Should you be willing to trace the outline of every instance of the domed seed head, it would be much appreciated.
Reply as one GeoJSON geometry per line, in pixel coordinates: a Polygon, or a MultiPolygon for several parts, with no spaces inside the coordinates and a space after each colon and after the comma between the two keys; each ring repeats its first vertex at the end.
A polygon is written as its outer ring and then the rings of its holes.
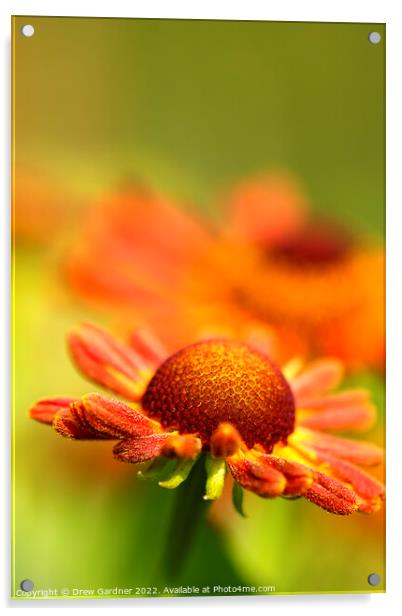
{"type": "Polygon", "coordinates": [[[182,434],[195,434],[200,437],[204,449],[210,450],[211,437],[220,424],[227,423],[235,427],[248,447],[259,445],[267,452],[271,451],[275,443],[286,440],[287,436],[293,431],[295,411],[294,399],[289,385],[279,369],[268,357],[244,344],[232,341],[212,340],[201,342],[185,347],[170,357],[157,369],[142,398],[142,406],[149,416],[158,420],[165,429],[176,429],[182,434]]]}

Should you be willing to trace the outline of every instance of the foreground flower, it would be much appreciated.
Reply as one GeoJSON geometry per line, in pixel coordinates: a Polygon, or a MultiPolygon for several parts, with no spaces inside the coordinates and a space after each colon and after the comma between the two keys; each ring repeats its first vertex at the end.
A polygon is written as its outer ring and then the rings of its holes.
{"type": "Polygon", "coordinates": [[[325,355],[339,357],[349,367],[384,366],[384,255],[381,249],[365,244],[341,230],[331,221],[320,221],[311,213],[302,191],[290,178],[276,174],[257,177],[234,187],[226,201],[226,218],[213,232],[183,209],[151,192],[133,187],[98,205],[88,219],[78,245],[69,258],[66,268],[69,282],[80,296],[130,314],[130,321],[145,318],[172,349],[203,337],[205,324],[209,326],[207,333],[244,340],[252,338],[255,330],[263,331],[272,357],[281,363],[297,354],[307,357],[325,355]],[[109,259],[104,259],[105,249],[109,259]]]}
{"type": "Polygon", "coordinates": [[[61,435],[75,439],[104,439],[119,440],[112,451],[118,460],[133,463],[152,462],[146,474],[161,475],[160,486],[174,489],[187,478],[200,454],[206,457],[207,478],[204,499],[213,500],[221,495],[227,469],[232,473],[237,491],[241,487],[267,498],[302,496],[331,513],[348,514],[358,511],[369,513],[378,510],[384,497],[383,485],[358,467],[377,465],[382,459],[382,451],[374,445],[342,438],[322,432],[328,430],[365,429],[373,423],[375,412],[366,391],[358,390],[330,393],[342,378],[342,366],[337,360],[324,359],[302,368],[294,361],[282,371],[263,353],[247,345],[229,340],[205,340],[183,348],[167,358],[159,342],[145,331],[135,333],[129,346],[122,345],[105,332],[91,325],[83,325],[68,337],[72,357],[79,369],[92,380],[127,399],[129,403],[98,393],[91,393],[79,398],[55,398],[38,401],[31,410],[31,416],[38,421],[49,424],[61,435]]]}

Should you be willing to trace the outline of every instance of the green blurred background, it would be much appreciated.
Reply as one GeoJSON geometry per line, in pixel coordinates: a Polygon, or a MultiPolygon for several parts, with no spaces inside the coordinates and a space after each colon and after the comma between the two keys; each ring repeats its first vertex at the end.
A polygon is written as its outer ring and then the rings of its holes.
{"type": "MultiPolygon", "coordinates": [[[[126,177],[138,177],[188,203],[208,217],[220,216],[214,205],[219,192],[249,174],[272,168],[287,169],[301,180],[316,207],[334,215],[358,233],[384,236],[384,94],[385,26],[377,24],[341,24],[18,17],[14,19],[14,162],[16,169],[30,168],[56,180],[74,205],[57,213],[62,223],[51,233],[16,236],[14,270],[14,415],[15,421],[14,464],[14,588],[25,578],[33,579],[37,588],[137,587],[164,583],[157,566],[175,494],[135,480],[134,468],[111,461],[110,444],[69,443],[27,418],[27,410],[36,398],[64,393],[79,395],[89,387],[70,365],[64,345],[65,331],[81,319],[107,323],[107,318],[61,294],[58,261],[85,206],[126,177]],[[19,32],[24,23],[34,24],[35,36],[25,39],[19,32]],[[374,29],[384,38],[379,45],[370,45],[367,36],[374,29]]],[[[245,521],[229,509],[217,513],[201,532],[179,583],[201,585],[232,584],[275,585],[278,592],[370,591],[366,577],[372,572],[380,573],[384,589],[384,514],[343,518],[329,515],[305,501],[265,501],[247,494],[245,521]]],[[[356,383],[369,385],[379,405],[380,422],[368,437],[383,444],[383,383],[379,376],[367,373],[353,377],[356,383]]],[[[17,191],[25,175],[16,172],[17,191]]]]}

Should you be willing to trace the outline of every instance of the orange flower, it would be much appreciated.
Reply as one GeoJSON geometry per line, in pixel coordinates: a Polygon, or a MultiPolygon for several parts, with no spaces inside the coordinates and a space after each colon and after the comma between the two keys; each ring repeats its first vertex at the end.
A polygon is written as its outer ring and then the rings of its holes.
{"type": "Polygon", "coordinates": [[[273,326],[280,337],[285,332],[293,335],[290,351],[294,353],[296,341],[301,352],[315,355],[326,354],[335,355],[354,367],[361,367],[368,364],[382,367],[384,359],[384,255],[381,249],[365,245],[330,221],[309,214],[300,190],[287,178],[275,176],[262,176],[238,186],[229,197],[230,222],[228,231],[215,259],[228,279],[235,303],[247,313],[273,326]]]}
{"type": "Polygon", "coordinates": [[[117,304],[132,311],[133,306],[153,306],[169,296],[171,291],[179,288],[185,265],[191,266],[192,260],[203,250],[209,239],[209,235],[202,225],[179,209],[171,202],[144,187],[127,186],[94,206],[90,211],[77,245],[67,260],[66,271],[69,281],[80,295],[91,298],[109,307],[117,304]]]}
{"type": "Polygon", "coordinates": [[[213,333],[245,340],[263,335],[273,357],[282,362],[298,354],[305,356],[335,355],[354,368],[366,365],[382,366],[384,355],[384,256],[380,249],[364,246],[327,221],[314,221],[301,191],[290,179],[276,175],[263,177],[241,185],[228,197],[228,220],[214,233],[188,214],[149,191],[130,190],[103,203],[93,211],[79,245],[70,257],[67,266],[69,280],[80,295],[127,312],[133,318],[151,323],[170,348],[213,333]]]}
{"type": "Polygon", "coordinates": [[[248,345],[230,340],[204,340],[182,348],[167,358],[159,342],[149,333],[137,331],[128,347],[93,325],[83,325],[69,335],[69,346],[73,360],[81,371],[94,382],[126,398],[128,403],[99,393],[91,393],[79,398],[57,398],[38,401],[30,411],[32,418],[52,426],[62,436],[77,439],[109,439],[118,441],[113,450],[116,459],[134,464],[151,461],[150,474],[162,473],[159,483],[164,488],[175,488],[187,478],[200,454],[205,457],[207,476],[204,499],[213,500],[221,495],[227,469],[232,473],[237,491],[240,486],[265,498],[302,496],[331,513],[373,512],[379,508],[384,496],[383,486],[360,467],[379,464],[383,451],[374,445],[326,434],[326,430],[366,429],[374,421],[375,413],[367,391],[357,390],[331,393],[342,377],[342,366],[338,360],[324,359],[303,367],[292,361],[281,371],[268,356],[248,345]]]}

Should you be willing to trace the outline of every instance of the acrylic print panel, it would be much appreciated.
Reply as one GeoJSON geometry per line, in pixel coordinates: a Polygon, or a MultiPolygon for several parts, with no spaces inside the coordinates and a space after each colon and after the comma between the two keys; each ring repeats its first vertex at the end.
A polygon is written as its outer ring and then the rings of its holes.
{"type": "Polygon", "coordinates": [[[30,17],[13,18],[13,259],[14,265],[13,596],[20,599],[49,598],[167,596],[347,592],[382,592],[385,588],[384,551],[384,82],[385,26],[380,24],[296,23],[30,17]]]}

